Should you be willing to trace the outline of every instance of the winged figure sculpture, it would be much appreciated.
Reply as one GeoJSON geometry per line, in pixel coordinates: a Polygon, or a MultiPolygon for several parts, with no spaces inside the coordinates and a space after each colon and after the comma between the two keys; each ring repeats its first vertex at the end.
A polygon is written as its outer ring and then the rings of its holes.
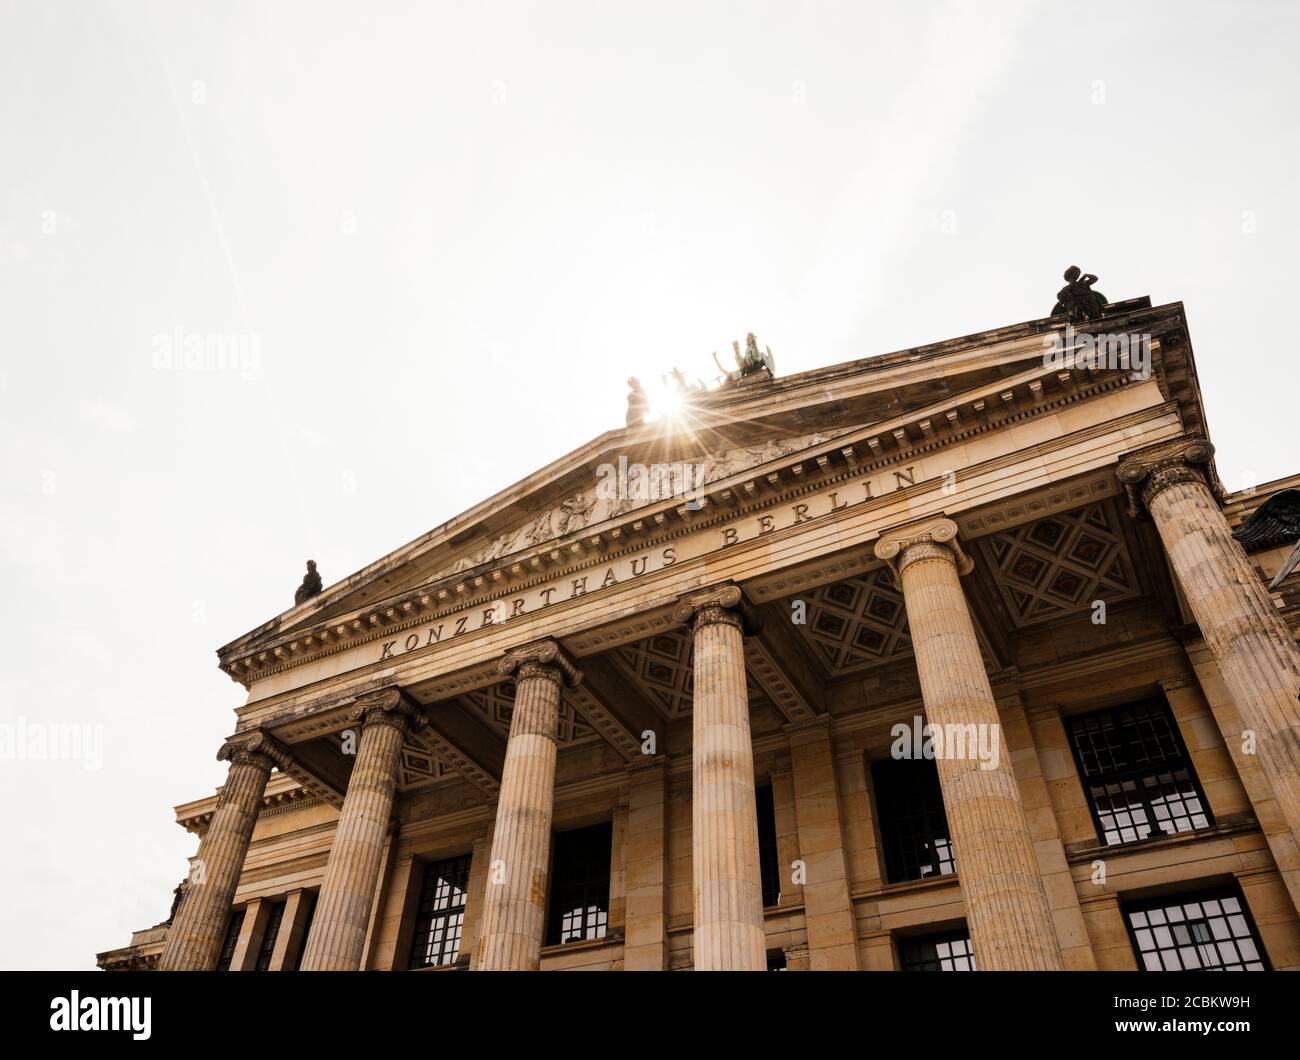
{"type": "Polygon", "coordinates": [[[1294,546],[1268,588],[1274,590],[1300,563],[1300,489],[1286,489],[1275,494],[1258,507],[1233,533],[1234,538],[1250,551],[1294,540],[1294,546]]]}

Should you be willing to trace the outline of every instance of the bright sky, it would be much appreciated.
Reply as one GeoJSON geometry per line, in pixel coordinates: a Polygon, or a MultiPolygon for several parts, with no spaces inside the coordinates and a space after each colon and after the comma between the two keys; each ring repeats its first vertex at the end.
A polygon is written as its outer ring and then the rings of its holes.
{"type": "Polygon", "coordinates": [[[102,769],[74,761],[0,761],[0,966],[77,969],[163,917],[197,842],[172,822],[172,805],[211,793],[225,775],[214,756],[243,692],[217,669],[214,649],[288,607],[309,555],[332,583],[623,420],[627,376],[716,375],[709,354],[754,329],[784,374],[1047,315],[1068,263],[1096,273],[1107,297],[1185,301],[1222,476],[1232,489],[1295,472],[1296,351],[1285,293],[1295,282],[1299,7],[1288,3],[583,3],[0,2],[0,583],[3,593],[0,723],[102,725],[102,769]],[[247,335],[256,370],[164,371],[175,336],[247,335]]]}

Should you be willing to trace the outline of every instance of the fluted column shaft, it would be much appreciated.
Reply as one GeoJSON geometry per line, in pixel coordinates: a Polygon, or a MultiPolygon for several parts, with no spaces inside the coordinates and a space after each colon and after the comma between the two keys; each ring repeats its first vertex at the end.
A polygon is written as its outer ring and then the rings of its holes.
{"type": "Polygon", "coordinates": [[[168,931],[158,968],[165,971],[212,971],[216,966],[225,936],[232,903],[270,772],[276,763],[267,750],[267,739],[259,735],[247,740],[227,742],[218,753],[218,758],[230,760],[229,772],[212,819],[202,841],[179,908],[168,931]]]}
{"type": "MultiPolygon", "coordinates": [[[[1183,593],[1237,708],[1244,728],[1253,732],[1260,764],[1269,778],[1280,809],[1298,844],[1300,835],[1300,657],[1293,637],[1232,533],[1201,468],[1209,463],[1214,449],[1207,441],[1187,440],[1134,454],[1134,458],[1121,464],[1120,479],[1130,485],[1150,513],[1183,593]]],[[[1240,741],[1243,733],[1223,733],[1228,741],[1240,741]]]]}
{"type": "Polygon", "coordinates": [[[516,692],[504,763],[475,966],[476,970],[539,970],[545,924],[557,747],[557,730],[562,688],[566,680],[576,682],[578,675],[556,645],[547,643],[507,655],[500,666],[503,672],[515,675],[516,692]]]}
{"type": "Polygon", "coordinates": [[[893,563],[904,597],[928,724],[942,728],[976,726],[999,746],[995,769],[975,755],[936,754],[935,759],[975,956],[981,970],[1061,970],[1063,961],[996,706],[958,574],[970,570],[970,562],[956,545],[957,526],[945,518],[886,534],[877,545],[877,555],[893,563]]]}
{"type": "Polygon", "coordinates": [[[766,970],[766,952],[759,857],[753,757],[744,659],[742,597],[739,588],[728,586],[718,591],[697,594],[679,606],[677,619],[691,621],[693,629],[692,847],[694,883],[694,966],[696,970],[766,970]]]}
{"type": "Polygon", "coordinates": [[[398,690],[388,690],[359,702],[352,719],[362,725],[357,753],[329,856],[326,872],[300,967],[305,971],[356,971],[361,968],[367,932],[392,814],[401,749],[413,720],[420,720],[416,707],[398,690]]]}

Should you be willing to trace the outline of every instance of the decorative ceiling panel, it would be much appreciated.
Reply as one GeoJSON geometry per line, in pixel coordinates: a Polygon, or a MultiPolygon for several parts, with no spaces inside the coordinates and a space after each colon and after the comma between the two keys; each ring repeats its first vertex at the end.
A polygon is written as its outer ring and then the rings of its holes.
{"type": "Polygon", "coordinates": [[[676,629],[657,634],[640,642],[614,650],[614,655],[618,663],[625,671],[652,699],[657,707],[669,718],[676,718],[690,713],[693,699],[693,671],[690,654],[690,641],[685,630],[676,629]]]}
{"type": "Polygon", "coordinates": [[[1103,600],[1110,605],[1140,594],[1130,556],[1112,504],[1104,501],[1061,513],[976,541],[1015,623],[1022,627],[1058,618],[1091,607],[1094,600],[1103,600]]]}
{"type": "MultiPolygon", "coordinates": [[[[614,650],[611,654],[620,670],[648,695],[657,708],[671,720],[691,714],[693,699],[693,672],[690,637],[686,629],[672,629],[652,636],[644,640],[614,650]]],[[[747,668],[746,680],[751,709],[770,703],[770,699],[756,683],[747,668]]]]}
{"type": "Polygon", "coordinates": [[[424,785],[445,779],[461,779],[460,775],[444,763],[424,741],[419,734],[408,734],[401,751],[399,786],[405,788],[424,785]]]}
{"type": "MultiPolygon", "coordinates": [[[[515,686],[513,681],[506,681],[461,695],[460,699],[487,721],[493,729],[508,738],[515,696],[515,686]]],[[[577,742],[595,737],[596,733],[582,718],[565,697],[561,702],[558,720],[558,743],[562,745],[577,742]]]]}
{"type": "Polygon", "coordinates": [[[835,676],[880,665],[912,653],[905,604],[887,568],[879,568],[865,574],[828,584],[796,598],[807,602],[806,621],[793,627],[825,666],[829,675],[835,676]]]}

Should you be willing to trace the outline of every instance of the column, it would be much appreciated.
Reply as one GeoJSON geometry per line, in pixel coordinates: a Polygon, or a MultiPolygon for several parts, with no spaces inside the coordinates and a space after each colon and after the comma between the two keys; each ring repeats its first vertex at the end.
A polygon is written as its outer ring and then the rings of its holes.
{"type": "Polygon", "coordinates": [[[286,751],[267,735],[259,732],[230,738],[218,752],[217,759],[231,762],[226,782],[222,788],[214,815],[200,845],[181,905],[169,929],[159,964],[160,970],[214,970],[220,954],[233,899],[267,782],[273,767],[288,763],[286,751]]]}
{"type": "Polygon", "coordinates": [[[361,728],[359,743],[301,965],[303,971],[356,971],[361,969],[368,929],[390,827],[401,748],[410,728],[424,724],[417,705],[399,689],[391,688],[359,697],[350,719],[361,728]]]}
{"type": "Polygon", "coordinates": [[[974,566],[956,542],[957,525],[946,518],[932,518],[885,533],[876,544],[876,555],[890,563],[903,592],[928,724],[950,733],[974,731],[997,743],[996,767],[972,754],[935,756],[976,961],[980,970],[1061,970],[1062,958],[999,717],[959,577],[974,566]]]}
{"type": "Polygon", "coordinates": [[[694,966],[696,970],[766,970],[766,949],[759,864],[754,772],[742,635],[757,630],[738,586],[726,585],[686,596],[673,612],[677,622],[690,622],[693,632],[692,844],[694,883],[694,966]]]}
{"type": "MultiPolygon", "coordinates": [[[[1121,459],[1118,476],[1128,489],[1133,512],[1146,508],[1155,524],[1178,582],[1247,730],[1253,732],[1259,761],[1272,784],[1280,809],[1295,839],[1300,843],[1300,711],[1296,702],[1300,683],[1300,658],[1293,638],[1233,534],[1216,500],[1209,468],[1214,446],[1202,439],[1182,438],[1136,451],[1121,459]]],[[[1244,733],[1224,732],[1227,743],[1240,743],[1244,733]]]]}
{"type": "Polygon", "coordinates": [[[539,970],[545,922],[557,747],[558,715],[563,685],[576,686],[582,677],[556,642],[547,641],[510,652],[499,664],[500,673],[515,676],[516,692],[504,764],[475,965],[476,970],[539,970]]]}

